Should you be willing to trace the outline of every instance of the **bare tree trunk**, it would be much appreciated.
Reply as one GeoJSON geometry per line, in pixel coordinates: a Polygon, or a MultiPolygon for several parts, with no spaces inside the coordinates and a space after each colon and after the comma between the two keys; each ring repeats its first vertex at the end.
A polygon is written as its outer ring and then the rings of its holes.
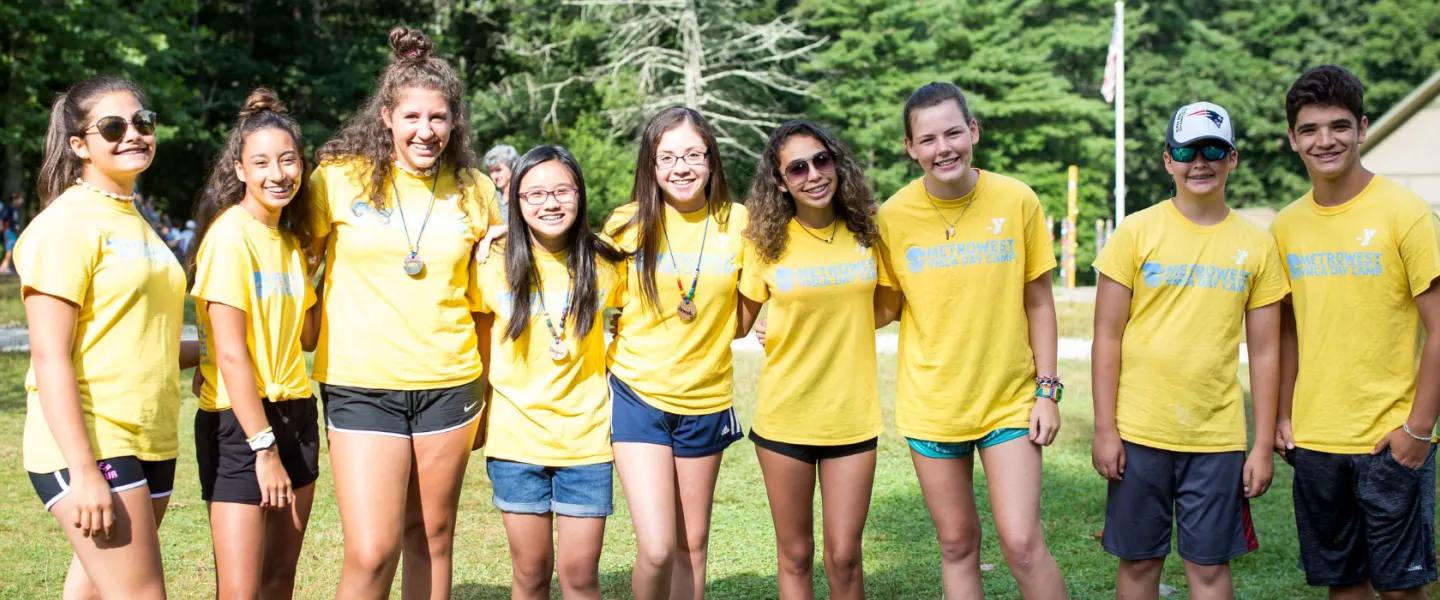
{"type": "Polygon", "coordinates": [[[697,14],[696,0],[686,0],[679,22],[686,61],[684,75],[685,106],[699,111],[701,107],[703,50],[697,14]]]}

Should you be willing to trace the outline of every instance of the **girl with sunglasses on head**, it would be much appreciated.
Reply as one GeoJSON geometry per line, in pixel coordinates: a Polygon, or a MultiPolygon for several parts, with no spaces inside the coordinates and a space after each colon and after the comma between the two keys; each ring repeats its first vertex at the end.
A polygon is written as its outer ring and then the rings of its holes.
{"type": "Polygon", "coordinates": [[[509,195],[509,241],[502,254],[479,268],[482,308],[495,322],[489,345],[493,398],[486,451],[494,505],[502,511],[512,559],[512,598],[549,599],[552,571],[557,571],[564,599],[600,599],[598,570],[606,519],[613,511],[613,454],[609,445],[610,398],[605,379],[605,348],[602,311],[620,306],[625,290],[623,255],[592,232],[586,219],[587,200],[583,175],[573,156],[563,148],[545,145],[528,151],[515,165],[509,195]],[[552,531],[559,532],[557,555],[552,531]]]}
{"type": "Polygon", "coordinates": [[[325,267],[320,304],[322,317],[312,377],[320,381],[336,493],[345,539],[345,557],[336,598],[384,598],[404,552],[403,596],[408,599],[449,597],[451,585],[453,537],[459,494],[483,405],[482,363],[474,313],[480,309],[471,255],[478,243],[488,243],[487,228],[501,222],[493,184],[478,169],[470,141],[465,97],[459,78],[421,31],[397,27],[389,34],[393,57],[380,76],[376,91],[349,122],[317,152],[318,166],[306,186],[314,211],[310,230],[317,238],[313,254],[324,255],[325,267]]]}
{"type": "Polygon", "coordinates": [[[825,570],[831,599],[864,598],[861,539],[871,497],[881,420],[876,375],[874,293],[877,284],[875,201],[849,148],[822,127],[808,121],[791,121],[773,131],[761,157],[747,203],[751,218],[746,231],[746,264],[740,281],[742,330],[747,329],[764,302],[771,302],[756,416],[750,433],[762,470],[776,530],[780,599],[813,598],[813,501],[817,478],[822,492],[825,570]]]}
{"type": "Polygon", "coordinates": [[[876,302],[877,327],[902,316],[897,362],[896,427],[909,444],[915,469],[939,538],[945,596],[951,598],[981,597],[980,526],[973,488],[974,455],[978,453],[984,465],[995,525],[1002,553],[1025,599],[1067,598],[1064,580],[1046,545],[1040,515],[1042,448],[1053,441],[1060,427],[1058,404],[1062,396],[1057,366],[1057,332],[1050,273],[1056,264],[1042,208],[1035,193],[1019,180],[971,167],[980,132],[961,91],[950,83],[930,83],[913,92],[903,109],[905,148],[925,173],[881,205],[878,218],[882,247],[876,302]]]}
{"type": "Polygon", "coordinates": [[[260,88],[251,93],[209,175],[196,209],[197,236],[186,262],[193,276],[202,347],[200,372],[203,380],[195,422],[195,439],[203,500],[207,501],[214,548],[218,598],[290,598],[319,473],[318,413],[301,347],[313,348],[319,317],[303,251],[308,239],[302,228],[310,223],[308,199],[303,196],[304,166],[300,129],[271,90],[260,88]]]}
{"type": "Polygon", "coordinates": [[[180,345],[185,279],[180,263],[133,206],[135,179],[152,164],[156,147],[154,113],[145,109],[143,91],[125,80],[103,77],[82,82],[59,96],[52,108],[38,187],[42,210],[18,240],[15,258],[30,332],[31,366],[26,378],[27,411],[24,435],[24,465],[45,508],[56,518],[75,552],[65,584],[64,598],[166,598],[157,530],[171,496],[178,447],[179,371],[198,361],[198,344],[180,345]]]}
{"type": "Polygon", "coordinates": [[[732,405],[731,343],[739,328],[736,287],[744,257],[741,234],[748,220],[744,205],[732,204],[713,131],[702,115],[690,108],[672,107],[651,118],[642,135],[631,202],[616,209],[604,229],[630,255],[627,297],[608,356],[614,405],[613,443],[618,471],[636,531],[637,555],[632,578],[632,592],[639,600],[703,598],[711,509],[723,450],[743,436],[732,405]]]}
{"type": "Polygon", "coordinates": [[[1164,166],[1176,183],[1175,197],[1127,217],[1093,263],[1098,272],[1093,360],[1095,432],[1092,457],[1097,472],[1109,482],[1102,547],[1120,560],[1115,591],[1120,598],[1157,598],[1161,575],[1175,530],[1191,598],[1234,598],[1229,562],[1258,548],[1248,502],[1268,490],[1273,473],[1272,454],[1280,380],[1280,303],[1289,291],[1274,238],[1226,206],[1225,183],[1238,162],[1233,126],[1226,109],[1202,101],[1179,108],[1169,121],[1164,166]],[[1242,330],[1248,346],[1256,444],[1247,457],[1244,394],[1237,374],[1242,330]]]}

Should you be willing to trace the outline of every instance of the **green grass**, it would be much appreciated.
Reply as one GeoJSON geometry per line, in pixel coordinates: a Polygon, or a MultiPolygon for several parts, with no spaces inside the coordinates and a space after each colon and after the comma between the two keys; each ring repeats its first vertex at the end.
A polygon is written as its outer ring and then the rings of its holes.
{"type": "MultiPolygon", "coordinates": [[[[1093,426],[1088,400],[1089,371],[1086,363],[1063,362],[1071,399],[1061,405],[1065,425],[1054,447],[1046,455],[1042,510],[1048,541],[1075,598],[1112,598],[1115,560],[1104,553],[1095,537],[1103,526],[1105,485],[1090,467],[1089,442],[1093,426]]],[[[893,431],[894,356],[880,357],[880,384],[886,422],[865,543],[866,587],[871,598],[939,598],[938,547],[903,441],[893,431]]],[[[21,433],[25,410],[22,381],[28,358],[17,353],[0,356],[0,441],[0,525],[0,598],[56,597],[71,553],[52,518],[42,511],[21,467],[21,433]]],[[[752,445],[745,440],[726,453],[717,490],[710,558],[710,597],[724,599],[774,598],[776,562],[773,530],[752,445]]],[[[196,476],[191,431],[195,402],[187,397],[181,421],[181,451],[175,496],[161,532],[169,590],[175,598],[201,598],[213,595],[208,526],[196,476]]],[[[1289,489],[1290,469],[1279,462],[1273,491],[1253,504],[1262,549],[1233,563],[1238,597],[1251,599],[1320,598],[1323,594],[1305,587],[1299,570],[1289,489]]],[[[455,599],[507,599],[510,567],[500,514],[489,504],[490,489],[478,454],[470,465],[461,501],[455,567],[455,599]]],[[[322,477],[298,580],[298,599],[332,598],[342,557],[342,539],[329,478],[328,460],[322,459],[322,477]]],[[[601,569],[605,598],[628,597],[629,572],[635,549],[629,516],[617,483],[617,513],[609,520],[601,569]]],[[[1002,560],[991,519],[985,516],[981,562],[996,566],[982,575],[988,598],[1019,598],[1019,593],[1002,560]]],[[[747,354],[736,358],[736,393],[742,422],[750,422],[761,358],[747,354]]],[[[1173,557],[1167,564],[1162,581],[1180,590],[1175,597],[1184,597],[1186,590],[1181,563],[1173,557]]],[[[990,510],[982,479],[977,476],[977,497],[983,516],[990,510]]],[[[823,572],[816,572],[821,598],[826,594],[823,572]]]]}
{"type": "MultiPolygon", "coordinates": [[[[26,318],[23,304],[20,293],[20,282],[17,276],[10,274],[0,274],[0,328],[19,327],[24,327],[26,323],[26,318]]],[[[186,324],[196,324],[196,318],[193,298],[186,294],[183,317],[186,324]]]]}

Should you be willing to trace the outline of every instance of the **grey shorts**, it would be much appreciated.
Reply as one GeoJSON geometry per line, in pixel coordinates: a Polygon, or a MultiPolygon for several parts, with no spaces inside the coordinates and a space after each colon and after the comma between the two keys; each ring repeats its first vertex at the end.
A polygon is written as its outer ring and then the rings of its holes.
{"type": "Polygon", "coordinates": [[[1379,455],[1351,455],[1326,453],[1297,448],[1286,458],[1294,464],[1293,495],[1302,566],[1309,586],[1338,586],[1369,581],[1377,592],[1414,588],[1437,580],[1435,541],[1435,445],[1419,469],[1411,469],[1396,462],[1388,448],[1379,455]]]}
{"type": "Polygon", "coordinates": [[[425,390],[390,390],[346,387],[320,384],[327,430],[332,431],[381,435],[406,438],[443,433],[464,427],[479,418],[484,405],[482,378],[455,387],[425,390]]]}
{"type": "Polygon", "coordinates": [[[1212,453],[1197,453],[1163,450],[1123,441],[1126,461],[1122,481],[1109,483],[1102,547],[1109,553],[1124,560],[1145,560],[1164,557],[1170,553],[1173,526],[1178,524],[1178,552],[1183,559],[1201,565],[1221,564],[1259,548],[1243,486],[1244,453],[1239,451],[1212,453]]]}

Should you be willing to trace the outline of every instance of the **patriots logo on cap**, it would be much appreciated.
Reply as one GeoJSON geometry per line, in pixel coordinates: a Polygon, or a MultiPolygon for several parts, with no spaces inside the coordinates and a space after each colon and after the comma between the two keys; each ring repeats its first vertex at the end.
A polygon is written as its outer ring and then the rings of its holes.
{"type": "Polygon", "coordinates": [[[1208,109],[1200,109],[1186,116],[1202,116],[1214,122],[1217,127],[1222,126],[1223,118],[1218,112],[1208,109]]]}

